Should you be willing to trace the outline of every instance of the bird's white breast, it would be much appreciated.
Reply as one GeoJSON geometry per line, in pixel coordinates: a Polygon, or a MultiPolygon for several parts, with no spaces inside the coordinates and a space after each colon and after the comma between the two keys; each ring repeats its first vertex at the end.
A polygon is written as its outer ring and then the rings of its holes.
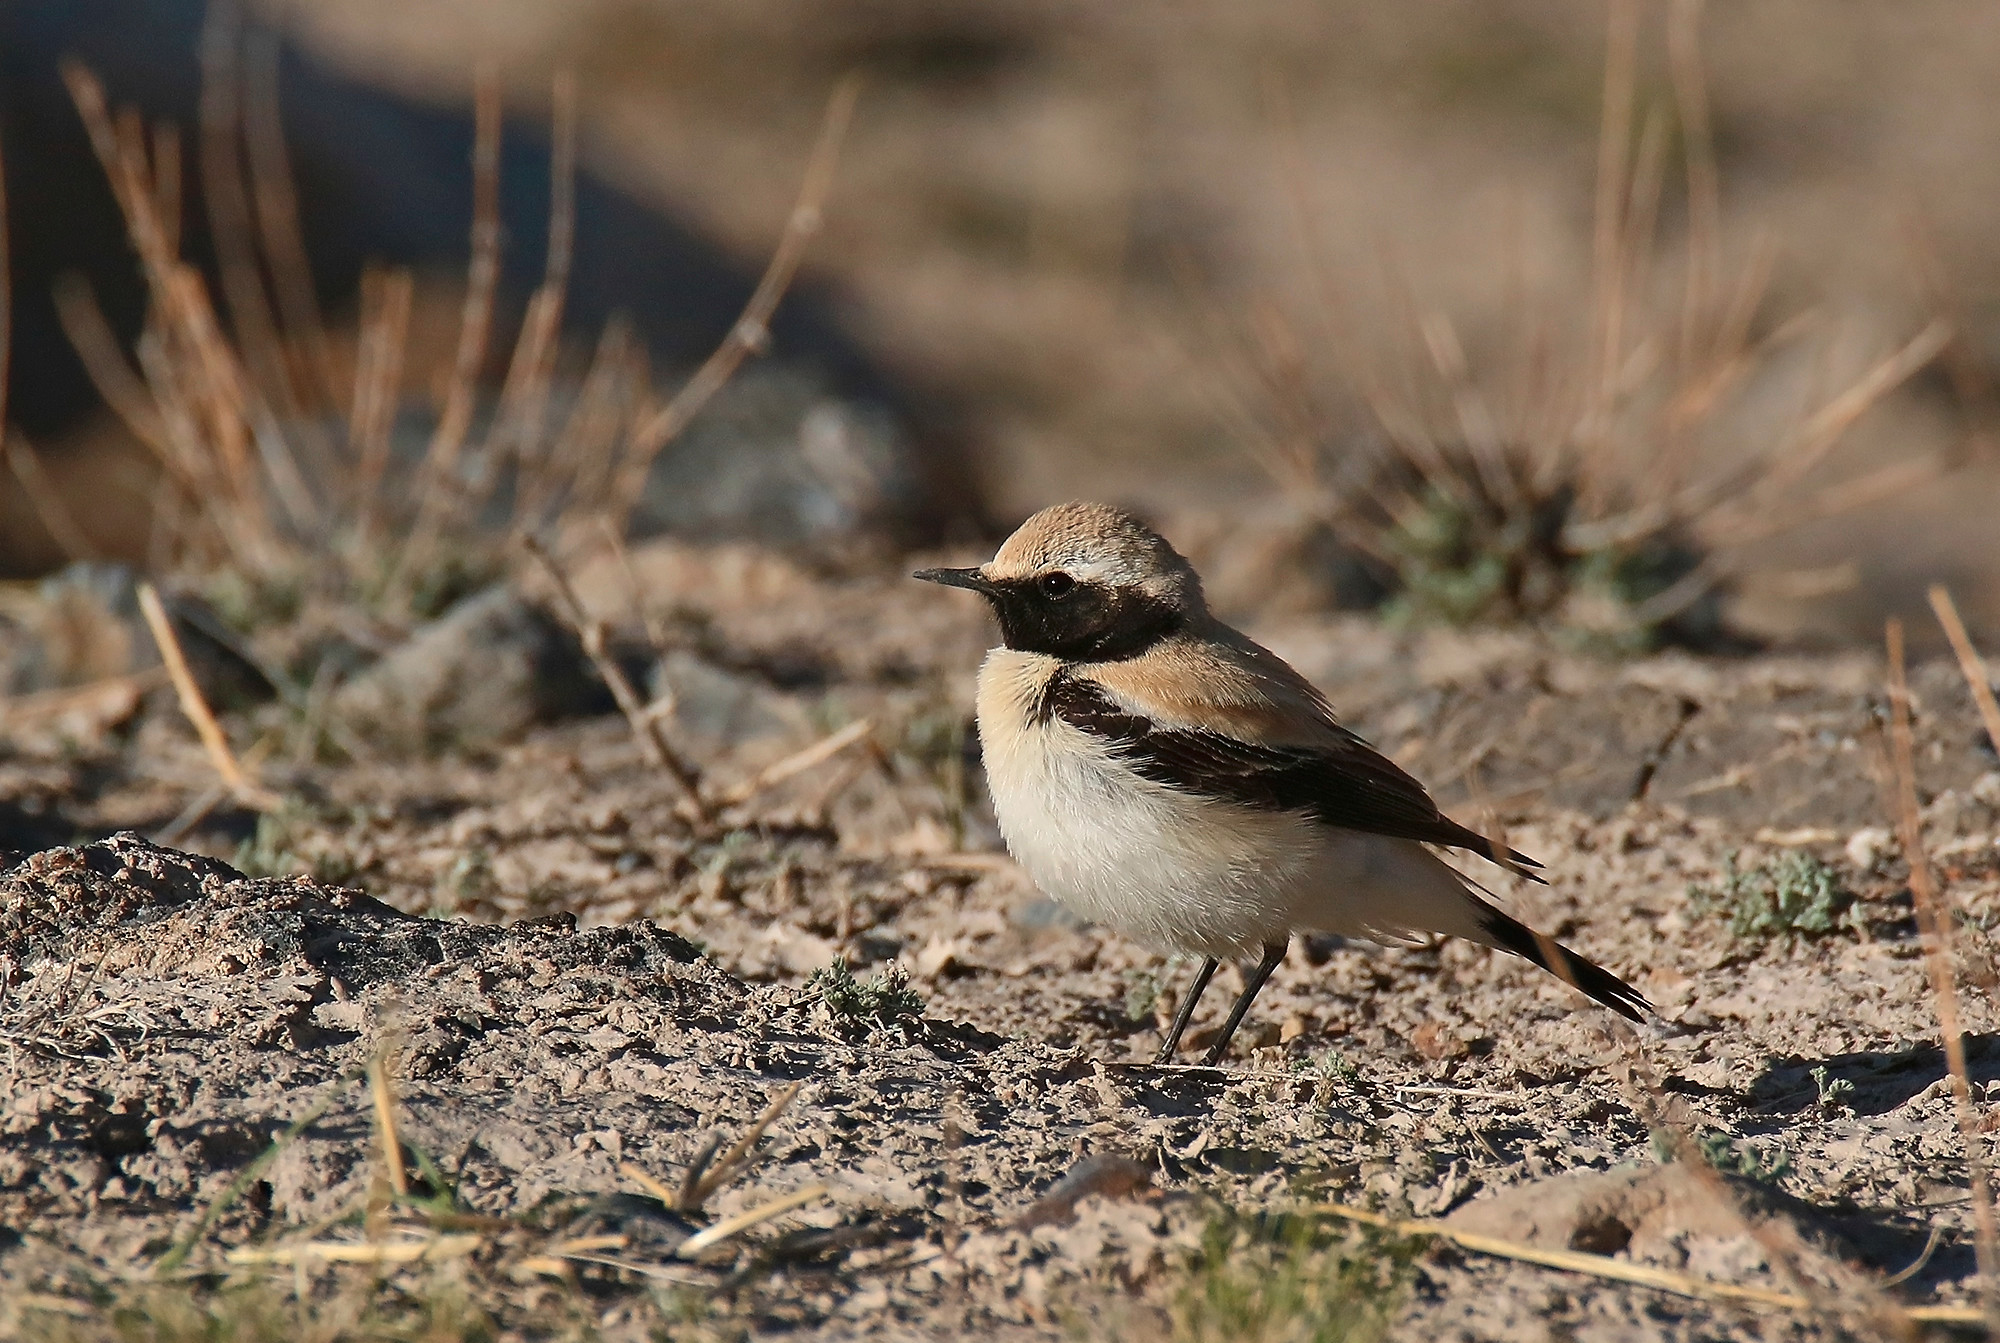
{"type": "Polygon", "coordinates": [[[1233,803],[1203,799],[1146,779],[1113,754],[1104,742],[1054,717],[1039,723],[1034,712],[1057,662],[1044,656],[996,648],[979,674],[978,721],[985,766],[1000,828],[1014,857],[1045,892],[1082,915],[1159,948],[1220,956],[1247,954],[1290,931],[1299,888],[1325,845],[1325,834],[1301,816],[1256,811],[1233,803]]]}

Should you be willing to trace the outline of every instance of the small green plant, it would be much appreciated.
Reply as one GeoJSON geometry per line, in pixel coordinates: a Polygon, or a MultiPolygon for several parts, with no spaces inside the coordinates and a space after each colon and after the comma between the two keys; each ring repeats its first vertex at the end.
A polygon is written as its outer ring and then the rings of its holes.
{"type": "Polygon", "coordinates": [[[1635,541],[1578,549],[1566,534],[1580,492],[1574,483],[1560,480],[1540,494],[1523,485],[1505,501],[1494,497],[1467,466],[1457,495],[1433,483],[1418,489],[1384,534],[1384,547],[1397,590],[1383,608],[1384,617],[1398,624],[1469,624],[1553,619],[1569,634],[1608,653],[1644,653],[1665,639],[1690,633],[1643,616],[1650,602],[1696,568],[1701,557],[1671,534],[1647,535],[1635,541]]]}
{"type": "Polygon", "coordinates": [[[499,1336],[495,1320],[471,1300],[465,1286],[440,1271],[420,1280],[400,1281],[345,1279],[302,1300],[288,1288],[233,1282],[214,1292],[182,1284],[127,1284],[111,1290],[93,1314],[81,1317],[28,1311],[22,1323],[36,1332],[22,1334],[62,1343],[291,1343],[295,1340],[364,1338],[415,1343],[484,1343],[499,1336]]]}
{"type": "Polygon", "coordinates": [[[1173,1307],[1176,1343],[1367,1343],[1384,1338],[1408,1288],[1418,1244],[1368,1231],[1336,1234],[1310,1221],[1296,1218],[1243,1218],[1225,1212],[1209,1224],[1173,1307]]]}
{"type": "Polygon", "coordinates": [[[836,1019],[881,1027],[922,1019],[925,1003],[909,986],[907,969],[894,962],[864,983],[856,979],[843,960],[837,958],[830,967],[813,972],[804,985],[806,994],[822,1003],[836,1019]]]}
{"type": "Polygon", "coordinates": [[[1726,857],[1721,885],[1690,884],[1688,891],[1693,908],[1701,914],[1727,916],[1733,934],[1745,940],[1766,941],[1781,937],[1824,936],[1850,921],[1843,918],[1855,900],[1835,870],[1808,853],[1794,851],[1745,871],[1737,868],[1734,853],[1726,857]]]}
{"type": "Polygon", "coordinates": [[[1335,1090],[1351,1088],[1359,1078],[1359,1072],[1350,1060],[1338,1050],[1330,1048],[1315,1054],[1292,1059],[1289,1066],[1295,1076],[1315,1082],[1314,1104],[1323,1107],[1330,1106],[1335,1090]]]}
{"type": "Polygon", "coordinates": [[[309,845],[306,841],[323,824],[323,818],[307,805],[288,803],[278,810],[259,815],[254,833],[238,847],[230,862],[237,870],[252,878],[307,876],[325,885],[344,885],[353,879],[360,869],[351,853],[319,843],[309,845]]]}
{"type": "Polygon", "coordinates": [[[1823,1065],[1812,1068],[1810,1075],[1816,1086],[1818,1103],[1823,1110],[1838,1110],[1848,1108],[1849,1104],[1848,1098],[1855,1092],[1854,1084],[1847,1079],[1830,1077],[1827,1067],[1823,1065]]]}
{"type": "Polygon", "coordinates": [[[297,849],[297,832],[301,817],[289,808],[259,815],[253,835],[239,846],[232,858],[231,865],[248,877],[289,877],[310,871],[312,865],[297,849]]]}
{"type": "Polygon", "coordinates": [[[1152,1017],[1162,991],[1161,975],[1153,970],[1132,971],[1123,1003],[1124,1013],[1129,1022],[1138,1023],[1148,1020],[1152,1017]]]}
{"type": "Polygon", "coordinates": [[[1719,1132],[1705,1132],[1696,1136],[1702,1155],[1719,1171],[1764,1183],[1774,1183],[1792,1172],[1792,1166],[1788,1152],[1777,1143],[1759,1144],[1737,1141],[1729,1135],[1719,1132]]]}
{"type": "MultiPolygon", "coordinates": [[[[1788,1151],[1780,1143],[1740,1141],[1728,1133],[1717,1130],[1697,1130],[1692,1136],[1699,1155],[1721,1173],[1772,1185],[1792,1173],[1793,1168],[1788,1151]]],[[[1657,1130],[1651,1135],[1654,1155],[1664,1163],[1675,1159],[1675,1143],[1669,1134],[1657,1130]]]]}

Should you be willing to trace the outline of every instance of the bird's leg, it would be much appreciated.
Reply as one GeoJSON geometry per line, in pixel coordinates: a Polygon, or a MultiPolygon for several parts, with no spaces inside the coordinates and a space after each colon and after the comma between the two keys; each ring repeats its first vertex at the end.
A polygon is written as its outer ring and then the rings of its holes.
{"type": "Polygon", "coordinates": [[[1165,1042],[1155,1060],[1157,1066],[1171,1061],[1189,1024],[1195,1008],[1218,967],[1218,962],[1213,956],[1204,959],[1195,979],[1180,1004],[1165,1042]]]}
{"type": "Polygon", "coordinates": [[[1287,950],[1289,939],[1266,945],[1262,960],[1248,979],[1245,989],[1235,1004],[1204,1060],[1204,1066],[1215,1066],[1225,1055],[1231,1038],[1262,987],[1284,958],[1287,950]]]}

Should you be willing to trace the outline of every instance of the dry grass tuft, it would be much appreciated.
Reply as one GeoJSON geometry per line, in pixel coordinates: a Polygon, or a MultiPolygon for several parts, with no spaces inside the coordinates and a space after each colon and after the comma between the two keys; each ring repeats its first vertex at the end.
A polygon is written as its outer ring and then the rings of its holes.
{"type": "MultiPolygon", "coordinates": [[[[531,297],[497,396],[488,407],[477,383],[493,337],[499,257],[500,88],[496,71],[481,70],[475,100],[474,204],[466,293],[449,380],[433,406],[411,395],[407,370],[414,282],[407,269],[372,270],[363,280],[360,330],[350,356],[329,342],[311,293],[276,109],[275,66],[268,44],[246,44],[238,17],[219,7],[204,41],[201,157],[204,199],[217,244],[223,303],[180,255],[179,139],[141,134],[135,114],[112,109],[96,76],[72,62],[63,73],[121,211],[151,294],[151,310],[130,363],[86,287],[69,284],[58,297],[64,325],[104,399],[159,460],[166,476],[156,522],[156,566],[200,573],[228,570],[343,600],[360,597],[391,615],[429,615],[466,585],[506,568],[511,538],[546,534],[561,543],[606,521],[621,532],[656,457],[748,357],[766,347],[768,323],[820,222],[857,92],[852,79],[835,89],[797,201],[767,272],[727,339],[687,385],[659,405],[628,327],[608,327],[582,380],[558,383],[560,331],[575,231],[576,93],[573,75],[557,74],[549,239],[543,281],[531,297]]],[[[33,457],[24,449],[8,451],[15,470],[33,475],[33,457]]]]}
{"type": "MultiPolygon", "coordinates": [[[[1841,340],[1811,313],[1767,313],[1774,248],[1760,240],[1732,267],[1727,264],[1700,49],[1698,0],[1675,3],[1667,26],[1672,95],[1669,105],[1639,106],[1637,4],[1611,3],[1597,174],[1591,304],[1569,332],[1525,317],[1510,387],[1476,373],[1453,323],[1401,284],[1394,297],[1409,338],[1405,367],[1376,366],[1343,331],[1357,307],[1311,246],[1314,314],[1267,302],[1217,344],[1236,390],[1229,410],[1245,444],[1307,516],[1322,523],[1390,586],[1393,612],[1422,621],[1547,620],[1615,647],[1644,648],[1669,637],[1702,644],[1721,637],[1712,596],[1741,569],[1750,546],[1805,524],[1874,504],[1940,474],[1945,464],[1925,456],[1827,481],[1828,461],[1855,423],[1950,345],[1951,326],[1937,319],[1829,390],[1841,340]],[[1682,148],[1688,222],[1683,242],[1669,250],[1656,236],[1671,140],[1682,148]],[[1343,431],[1336,404],[1354,401],[1368,427],[1360,441],[1343,431]],[[1802,408],[1774,423],[1767,403],[1788,398],[1802,408]]],[[[1302,237],[1314,233],[1296,155],[1286,171],[1302,237]]],[[[1281,125],[1289,121],[1282,89],[1273,98],[1281,125]]]]}
{"type": "MultiPolygon", "coordinates": [[[[1887,624],[1888,686],[1891,705],[1891,745],[1898,831],[1910,873],[1909,882],[1921,933],[1969,1179],[1981,1293],[1988,1334],[2000,1336],[2000,1241],[1979,1116],[1974,1109],[1959,1011],[1954,933],[1959,915],[1938,887],[1924,847],[1915,778],[1910,696],[1905,671],[1903,631],[1900,620],[1892,619],[1887,624]]],[[[1950,609],[1948,595],[1939,612],[1950,609]]]]}

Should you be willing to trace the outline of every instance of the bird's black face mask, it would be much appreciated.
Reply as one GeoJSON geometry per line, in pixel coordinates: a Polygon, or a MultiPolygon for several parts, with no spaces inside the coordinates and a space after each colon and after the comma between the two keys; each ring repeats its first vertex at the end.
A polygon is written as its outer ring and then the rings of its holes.
{"type": "Polygon", "coordinates": [[[1172,606],[1139,589],[1076,579],[1061,570],[1018,579],[991,580],[976,568],[922,570],[912,577],[980,592],[992,602],[1007,648],[1050,655],[1067,661],[1117,661],[1142,653],[1180,627],[1181,617],[1172,606]]]}

